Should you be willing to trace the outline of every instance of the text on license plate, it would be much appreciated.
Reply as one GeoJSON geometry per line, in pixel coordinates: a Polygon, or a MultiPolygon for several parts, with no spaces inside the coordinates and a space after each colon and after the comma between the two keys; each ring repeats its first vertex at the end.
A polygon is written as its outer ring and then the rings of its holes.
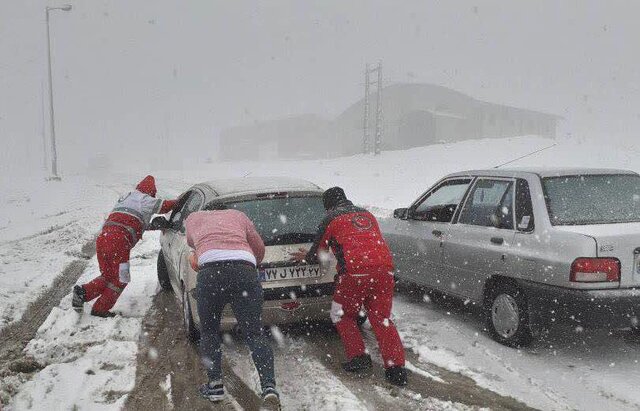
{"type": "Polygon", "coordinates": [[[287,267],[269,268],[259,269],[259,275],[260,281],[266,282],[303,278],[321,277],[322,273],[319,266],[313,266],[297,266],[287,267]]]}

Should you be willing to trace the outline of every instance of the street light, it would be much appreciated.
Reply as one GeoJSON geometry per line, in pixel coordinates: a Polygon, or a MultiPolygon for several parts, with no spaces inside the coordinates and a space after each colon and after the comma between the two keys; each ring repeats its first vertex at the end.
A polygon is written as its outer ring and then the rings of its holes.
{"type": "Polygon", "coordinates": [[[50,27],[49,20],[50,22],[50,11],[55,10],[61,10],[67,12],[72,9],[72,5],[62,5],[64,6],[52,7],[46,7],[47,42],[48,77],[49,83],[49,101],[50,123],[51,145],[51,173],[50,180],[61,180],[58,174],[57,161],[57,156],[55,132],[54,105],[53,100],[52,70],[51,57],[51,50],[50,27]]]}

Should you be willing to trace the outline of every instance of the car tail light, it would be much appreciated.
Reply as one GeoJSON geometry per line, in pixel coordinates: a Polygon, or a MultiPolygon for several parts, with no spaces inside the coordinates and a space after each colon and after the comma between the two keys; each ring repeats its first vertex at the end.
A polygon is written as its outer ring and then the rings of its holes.
{"type": "Polygon", "coordinates": [[[294,302],[283,303],[281,304],[281,308],[284,310],[289,311],[293,311],[297,309],[301,306],[301,303],[297,301],[292,301],[294,302]]]}
{"type": "Polygon", "coordinates": [[[570,277],[570,281],[575,282],[616,282],[620,281],[620,275],[621,269],[619,260],[615,258],[578,258],[572,263],[570,277]]]}

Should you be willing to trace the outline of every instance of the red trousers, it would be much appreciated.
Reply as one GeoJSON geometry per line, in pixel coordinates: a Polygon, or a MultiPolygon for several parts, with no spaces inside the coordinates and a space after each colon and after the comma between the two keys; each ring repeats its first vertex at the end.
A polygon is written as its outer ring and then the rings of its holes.
{"type": "Polygon", "coordinates": [[[109,226],[104,228],[96,240],[96,252],[101,275],[90,282],[83,285],[85,292],[85,300],[90,301],[99,297],[91,309],[95,312],[105,312],[113,307],[127,283],[120,281],[120,275],[121,271],[126,269],[128,275],[128,265],[131,246],[129,233],[123,228],[116,226],[109,226]]]}
{"type": "Polygon", "coordinates": [[[357,319],[362,306],[366,308],[369,321],[376,337],[383,360],[385,368],[396,366],[404,366],[405,362],[404,350],[396,328],[390,318],[394,287],[394,277],[387,269],[377,269],[367,274],[344,274],[339,276],[334,295],[331,312],[331,318],[335,325],[343,343],[347,360],[366,353],[363,339],[357,324],[357,319]]]}

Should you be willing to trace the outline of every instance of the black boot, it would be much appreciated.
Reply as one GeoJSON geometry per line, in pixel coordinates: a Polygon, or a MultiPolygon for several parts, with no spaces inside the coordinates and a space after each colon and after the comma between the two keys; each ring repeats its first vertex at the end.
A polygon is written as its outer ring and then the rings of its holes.
{"type": "Polygon", "coordinates": [[[261,398],[262,402],[260,407],[260,411],[278,411],[281,409],[280,402],[279,394],[275,388],[276,387],[268,386],[263,389],[261,398]]]}
{"type": "Polygon", "coordinates": [[[407,371],[405,367],[399,366],[391,367],[385,369],[385,377],[387,381],[394,385],[399,386],[407,386],[407,371]]]}
{"type": "Polygon", "coordinates": [[[353,358],[349,361],[342,363],[342,367],[345,371],[350,372],[355,372],[355,373],[367,370],[372,368],[372,361],[370,355],[364,354],[353,358]]]}
{"type": "Polygon", "coordinates": [[[114,313],[109,311],[101,312],[96,311],[92,309],[91,314],[93,316],[94,316],[105,318],[109,318],[114,317],[117,315],[114,313]]]}
{"type": "Polygon", "coordinates": [[[86,292],[83,287],[79,286],[80,285],[75,285],[73,289],[72,301],[72,305],[73,309],[79,312],[83,311],[83,305],[85,301],[86,303],[86,292]]]}

